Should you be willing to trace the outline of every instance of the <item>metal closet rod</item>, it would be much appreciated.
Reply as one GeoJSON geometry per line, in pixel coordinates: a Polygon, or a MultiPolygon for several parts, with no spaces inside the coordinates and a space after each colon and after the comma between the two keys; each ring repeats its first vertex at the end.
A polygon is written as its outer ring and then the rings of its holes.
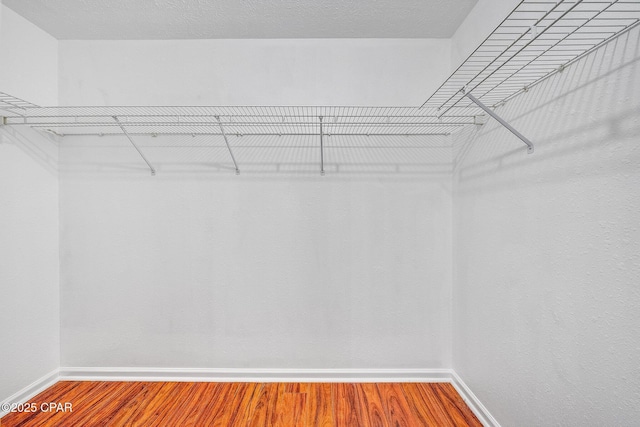
{"type": "MultiPolygon", "coordinates": [[[[218,125],[221,123],[225,126],[238,127],[246,126],[249,127],[273,127],[271,128],[283,127],[290,128],[298,126],[313,127],[317,126],[317,122],[310,121],[281,123],[277,122],[223,122],[221,121],[211,122],[126,122],[121,121],[122,124],[131,127],[151,126],[166,127],[192,127],[218,125]]],[[[404,126],[411,127],[434,126],[464,126],[469,124],[473,124],[473,116],[466,116],[471,120],[465,121],[453,121],[419,122],[414,121],[408,122],[356,122],[326,123],[327,126],[334,128],[357,127],[400,127],[404,126]]],[[[6,124],[15,125],[19,126],[24,125],[37,127],[48,126],[73,127],[102,127],[117,126],[117,124],[106,122],[97,121],[91,122],[79,122],[45,121],[31,122],[27,120],[13,121],[11,117],[7,117],[6,124]]],[[[444,119],[450,119],[449,115],[444,119]]]]}
{"type": "MultiPolygon", "coordinates": [[[[373,132],[367,133],[362,132],[354,133],[332,133],[324,132],[324,137],[410,137],[433,136],[449,136],[452,132],[431,132],[409,133],[377,133],[373,132]]],[[[132,136],[193,136],[222,136],[222,133],[218,132],[186,131],[184,132],[127,132],[132,136]]],[[[294,136],[315,136],[319,134],[315,132],[301,132],[259,133],[249,132],[251,133],[239,133],[234,132],[226,134],[229,136],[243,137],[256,136],[265,137],[269,136],[273,137],[294,136]]],[[[96,136],[100,137],[107,136],[121,135],[120,133],[110,132],[94,132],[62,133],[55,131],[58,136],[66,137],[83,136],[96,136]]],[[[49,129],[48,126],[41,125],[31,127],[36,128],[41,128],[45,131],[53,131],[53,129],[49,129]]]]}
{"type": "MultiPolygon", "coordinates": [[[[216,117],[233,119],[236,118],[276,118],[281,120],[273,123],[290,123],[281,119],[296,118],[314,119],[319,116],[315,114],[297,115],[265,114],[193,114],[189,113],[177,114],[125,114],[121,113],[117,114],[125,123],[131,118],[176,118],[179,123],[181,118],[197,117],[200,118],[211,118],[215,119],[216,117]]],[[[394,119],[437,119],[438,115],[433,114],[429,115],[413,114],[380,114],[376,115],[370,114],[333,114],[331,115],[324,115],[325,118],[340,119],[383,119],[387,120],[394,119]]],[[[70,119],[87,118],[111,118],[114,114],[83,114],[79,113],[73,114],[43,114],[37,110],[63,109],[76,107],[29,107],[38,113],[27,117],[29,119],[40,119],[51,118],[55,119],[64,118],[70,119]]],[[[451,115],[447,117],[458,118],[466,118],[469,116],[463,115],[451,115]]]]}

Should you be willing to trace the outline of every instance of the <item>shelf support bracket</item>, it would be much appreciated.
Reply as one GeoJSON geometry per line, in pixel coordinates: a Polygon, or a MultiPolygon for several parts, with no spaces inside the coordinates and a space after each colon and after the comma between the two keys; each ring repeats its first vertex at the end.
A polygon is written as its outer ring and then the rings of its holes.
{"type": "Polygon", "coordinates": [[[155,169],[146,157],[135,143],[120,121],[117,116],[112,116],[113,118],[129,141],[149,167],[151,172],[151,175],[154,176],[156,175],[156,171],[155,169]]]}
{"type": "Polygon", "coordinates": [[[532,142],[527,138],[515,129],[508,123],[487,106],[469,92],[462,88],[462,93],[474,103],[483,110],[489,115],[495,119],[503,126],[520,139],[527,145],[527,152],[530,154],[534,152],[534,146],[532,142]]]}
{"type": "Polygon", "coordinates": [[[324,137],[323,128],[323,116],[319,116],[320,126],[320,172],[321,176],[325,176],[324,165],[324,156],[323,135],[324,137]]]}
{"type": "Polygon", "coordinates": [[[226,145],[230,154],[232,160],[235,168],[235,174],[237,175],[241,174],[239,169],[235,158],[232,150],[228,141],[228,139],[221,121],[219,116],[215,116],[216,119],[218,123],[222,134],[226,145]]]}

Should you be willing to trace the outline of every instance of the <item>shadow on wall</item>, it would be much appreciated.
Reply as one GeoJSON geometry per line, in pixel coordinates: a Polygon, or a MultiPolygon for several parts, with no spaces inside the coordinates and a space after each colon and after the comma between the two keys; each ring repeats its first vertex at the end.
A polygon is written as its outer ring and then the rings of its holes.
{"type": "MultiPolygon", "coordinates": [[[[233,161],[221,135],[133,135],[134,140],[157,171],[157,177],[214,177],[218,179],[266,179],[289,178],[293,176],[316,179],[320,177],[321,157],[318,135],[282,136],[229,136],[229,142],[242,175],[236,178],[233,161]]],[[[451,140],[445,136],[332,136],[324,138],[324,168],[326,175],[334,178],[349,178],[374,175],[394,179],[430,178],[437,180],[451,176],[451,140]]],[[[66,175],[93,178],[121,176],[129,178],[150,178],[150,172],[143,160],[124,136],[109,135],[101,136],[69,136],[65,136],[61,144],[61,172],[66,175]]]]}
{"type": "Polygon", "coordinates": [[[453,136],[453,169],[461,186],[459,192],[472,192],[482,186],[486,192],[485,179],[491,177],[490,189],[496,191],[514,185],[507,172],[517,170],[522,179],[517,180],[519,186],[538,185],[540,181],[565,180],[578,173],[583,176],[607,173],[620,173],[636,170],[640,159],[640,150],[637,143],[640,132],[640,99],[637,95],[640,91],[640,28],[624,35],[531,89],[527,94],[518,96],[496,111],[515,127],[534,142],[536,153],[527,154],[526,148],[518,139],[492,120],[482,127],[470,127],[453,136]],[[539,166],[556,158],[554,165],[562,165],[563,159],[574,159],[580,157],[581,170],[558,167],[539,176],[539,166]],[[608,147],[609,157],[602,157],[602,146],[608,147]],[[622,154],[629,159],[621,166],[619,159],[622,154]],[[611,75],[616,75],[615,84],[611,84],[611,75]]]}
{"type": "Polygon", "coordinates": [[[10,144],[15,146],[26,154],[46,170],[53,175],[57,175],[58,171],[58,151],[59,145],[58,138],[54,135],[24,127],[2,126],[0,129],[0,144],[10,144]]]}

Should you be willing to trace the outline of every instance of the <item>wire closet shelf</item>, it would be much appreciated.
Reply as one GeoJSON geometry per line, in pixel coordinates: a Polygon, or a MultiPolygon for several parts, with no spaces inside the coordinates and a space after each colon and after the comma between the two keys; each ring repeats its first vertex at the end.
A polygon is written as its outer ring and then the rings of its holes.
{"type": "Polygon", "coordinates": [[[638,25],[640,21],[640,0],[599,1],[595,0],[523,0],[420,107],[279,106],[179,106],[102,107],[98,106],[70,107],[40,107],[0,92],[0,113],[2,124],[40,128],[59,135],[92,135],[125,134],[135,146],[131,136],[146,134],[193,134],[242,135],[319,135],[320,142],[325,135],[448,135],[463,127],[477,122],[478,116],[487,112],[527,144],[531,153],[534,145],[494,113],[493,109],[556,73],[560,72],[578,59],[638,25]]]}

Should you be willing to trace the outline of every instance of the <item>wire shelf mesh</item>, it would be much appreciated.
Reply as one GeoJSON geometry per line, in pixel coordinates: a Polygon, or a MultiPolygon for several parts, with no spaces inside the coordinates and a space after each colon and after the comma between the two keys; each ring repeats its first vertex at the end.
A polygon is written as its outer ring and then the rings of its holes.
{"type": "Polygon", "coordinates": [[[611,1],[593,0],[523,0],[422,106],[437,111],[439,116],[453,114],[473,114],[479,111],[471,101],[464,97],[463,90],[470,92],[485,104],[494,107],[525,91],[551,75],[561,71],[577,59],[637,25],[640,21],[640,0],[615,0],[611,1]]]}
{"type": "Polygon", "coordinates": [[[445,118],[438,118],[433,109],[410,107],[364,107],[266,106],[211,107],[207,106],[177,107],[158,106],[154,107],[43,107],[30,109],[28,115],[14,115],[6,118],[7,124],[32,126],[38,128],[53,129],[60,134],[100,134],[121,133],[115,117],[133,134],[222,134],[221,126],[227,134],[244,135],[318,135],[321,124],[324,135],[447,135],[461,127],[473,123],[473,117],[452,115],[445,118]]]}
{"type": "Polygon", "coordinates": [[[11,115],[21,116],[25,115],[28,109],[38,108],[38,106],[22,99],[18,98],[2,92],[0,92],[0,111],[3,111],[11,115]]]}

